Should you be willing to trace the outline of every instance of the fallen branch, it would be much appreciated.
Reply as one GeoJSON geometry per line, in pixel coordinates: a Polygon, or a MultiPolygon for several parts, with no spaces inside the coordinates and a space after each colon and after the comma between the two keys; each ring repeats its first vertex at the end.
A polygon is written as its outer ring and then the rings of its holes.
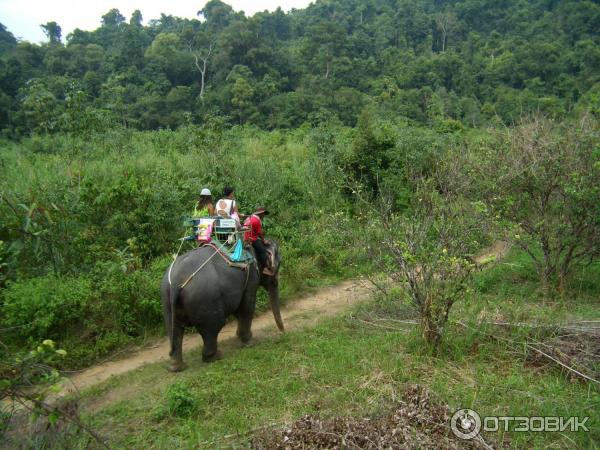
{"type": "Polygon", "coordinates": [[[213,446],[216,442],[220,442],[225,440],[229,440],[233,438],[239,438],[244,437],[250,434],[255,434],[256,432],[268,429],[284,427],[284,423],[271,423],[266,425],[260,426],[241,432],[225,435],[214,439],[201,442],[199,444],[200,447],[205,448],[205,446],[213,446]]]}
{"type": "Polygon", "coordinates": [[[375,327],[394,331],[403,331],[403,329],[397,327],[387,326],[358,318],[355,319],[365,324],[375,327]]]}
{"type": "Polygon", "coordinates": [[[395,319],[381,319],[397,323],[414,325],[418,325],[420,323],[416,320],[412,319],[403,320],[395,319]]]}
{"type": "Polygon", "coordinates": [[[75,426],[89,434],[98,444],[105,448],[109,448],[104,439],[96,432],[91,428],[82,422],[78,415],[74,414],[59,406],[53,406],[48,403],[39,400],[27,393],[22,391],[14,391],[11,396],[14,401],[18,403],[27,410],[33,412],[34,408],[30,405],[33,405],[47,415],[54,413],[57,413],[68,422],[74,424],[75,426]]]}
{"type": "Polygon", "coordinates": [[[480,321],[479,323],[491,325],[511,327],[545,328],[552,328],[560,330],[573,331],[580,331],[587,332],[596,331],[596,330],[600,331],[600,326],[579,326],[578,324],[584,322],[577,322],[563,325],[559,324],[542,324],[522,322],[513,323],[509,322],[495,321],[480,321]]]}
{"type": "MultiPolygon", "coordinates": [[[[600,384],[600,381],[593,378],[580,372],[573,368],[565,364],[533,346],[529,343],[525,342],[526,347],[530,348],[545,357],[560,365],[561,366],[585,379],[595,383],[600,384]]],[[[523,343],[514,340],[493,335],[493,334],[483,332],[484,334],[496,340],[499,340],[519,345],[522,345],[523,343]]],[[[471,327],[461,321],[457,321],[456,323],[468,329],[472,330],[477,331],[471,327]]]]}
{"type": "Polygon", "coordinates": [[[597,380],[584,374],[569,366],[565,364],[559,360],[551,356],[539,349],[527,343],[528,348],[530,348],[538,353],[551,360],[555,362],[566,369],[578,375],[583,378],[598,384],[600,384],[600,381],[597,380]]]}

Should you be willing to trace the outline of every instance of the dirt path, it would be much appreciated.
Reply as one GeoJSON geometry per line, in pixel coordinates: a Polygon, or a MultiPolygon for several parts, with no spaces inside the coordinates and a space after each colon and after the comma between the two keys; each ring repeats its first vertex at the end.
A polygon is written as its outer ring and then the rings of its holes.
{"type": "MultiPolygon", "coordinates": [[[[313,325],[323,318],[334,316],[354,305],[369,298],[373,292],[373,287],[367,280],[350,280],[321,290],[317,293],[288,302],[282,309],[282,314],[286,330],[293,330],[313,325]]],[[[127,358],[117,359],[96,365],[84,370],[69,378],[65,386],[64,394],[78,390],[82,390],[103,382],[112,376],[122,374],[138,368],[146,364],[159,362],[168,360],[169,346],[168,338],[164,338],[144,348],[128,354],[127,358]]],[[[266,311],[254,319],[252,326],[254,338],[258,338],[278,332],[271,311],[266,311]]],[[[508,243],[501,241],[497,241],[490,247],[481,252],[474,260],[479,264],[485,264],[490,261],[505,256],[509,248],[508,243]]],[[[224,327],[219,335],[219,343],[235,338],[237,322],[232,320],[224,327]]],[[[201,346],[201,338],[195,333],[184,336],[183,349],[184,353],[201,346]]]]}
{"type": "MultiPolygon", "coordinates": [[[[331,317],[370,297],[372,293],[372,287],[368,281],[362,280],[350,280],[321,290],[316,294],[303,297],[289,302],[283,306],[281,311],[286,330],[292,330],[305,327],[314,324],[324,317],[331,317]]],[[[149,346],[129,354],[127,358],[110,361],[93,366],[71,377],[65,387],[67,393],[72,391],[85,389],[102,382],[114,375],[118,375],[138,368],[146,364],[159,362],[168,360],[169,346],[168,338],[164,338],[149,346]]],[[[270,311],[266,311],[253,319],[252,329],[254,338],[278,332],[273,316],[270,311]]],[[[201,346],[201,338],[195,333],[185,335],[183,345],[184,353],[201,346]]],[[[219,343],[235,338],[237,322],[232,320],[222,330],[219,335],[219,343]]]]}

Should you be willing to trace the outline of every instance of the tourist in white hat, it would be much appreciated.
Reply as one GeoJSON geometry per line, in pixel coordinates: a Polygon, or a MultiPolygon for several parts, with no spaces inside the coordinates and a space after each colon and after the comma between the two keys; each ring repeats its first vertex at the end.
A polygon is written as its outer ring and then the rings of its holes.
{"type": "Polygon", "coordinates": [[[212,198],[212,194],[208,188],[203,188],[200,193],[199,199],[194,208],[193,217],[204,217],[211,216],[211,217],[215,215],[215,209],[212,198]]]}

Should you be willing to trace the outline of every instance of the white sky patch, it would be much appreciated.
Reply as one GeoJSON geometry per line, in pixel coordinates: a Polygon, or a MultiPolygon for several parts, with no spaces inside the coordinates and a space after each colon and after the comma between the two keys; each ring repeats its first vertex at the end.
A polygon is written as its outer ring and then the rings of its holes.
{"type": "MultiPolygon", "coordinates": [[[[60,25],[64,42],[67,35],[76,28],[91,31],[101,26],[101,17],[113,8],[117,8],[128,21],[133,11],[139,9],[142,13],[144,24],[148,24],[150,20],[160,18],[161,13],[183,18],[197,18],[197,13],[207,1],[199,0],[175,0],[168,2],[156,0],[102,0],[94,1],[78,0],[0,0],[0,22],[19,39],[36,43],[46,41],[46,37],[39,26],[53,20],[60,25]]],[[[244,11],[247,16],[251,16],[257,12],[266,10],[273,11],[280,7],[286,12],[293,8],[300,9],[309,5],[312,0],[222,0],[226,3],[230,4],[235,11],[244,11]]]]}

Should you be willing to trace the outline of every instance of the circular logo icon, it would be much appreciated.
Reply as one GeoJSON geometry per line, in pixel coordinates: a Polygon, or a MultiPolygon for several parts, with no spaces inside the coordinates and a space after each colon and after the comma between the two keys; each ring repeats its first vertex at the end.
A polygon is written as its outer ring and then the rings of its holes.
{"type": "Polygon", "coordinates": [[[477,436],[481,430],[481,418],[478,413],[470,409],[462,409],[455,412],[451,419],[451,428],[454,434],[460,439],[469,440],[477,436]]]}

